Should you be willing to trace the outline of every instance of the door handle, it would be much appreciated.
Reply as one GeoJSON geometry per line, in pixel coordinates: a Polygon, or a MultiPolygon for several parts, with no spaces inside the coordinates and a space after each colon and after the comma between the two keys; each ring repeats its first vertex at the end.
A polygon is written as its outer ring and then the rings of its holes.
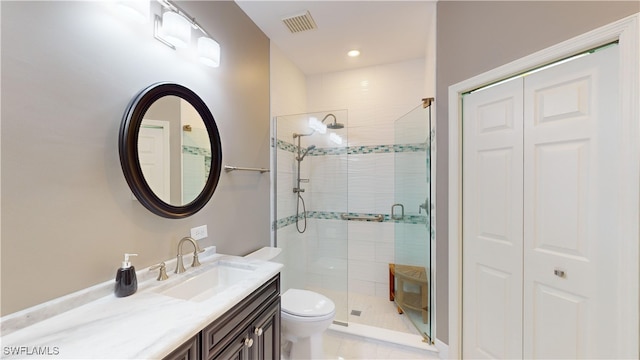
{"type": "Polygon", "coordinates": [[[397,204],[393,204],[391,208],[391,219],[396,220],[402,220],[404,217],[404,207],[402,204],[398,203],[397,204]],[[401,209],[401,214],[399,217],[395,215],[394,210],[394,209],[399,206],[401,209]]]}
{"type": "Polygon", "coordinates": [[[558,268],[554,269],[554,275],[559,277],[562,278],[566,278],[566,271],[558,268]]]}

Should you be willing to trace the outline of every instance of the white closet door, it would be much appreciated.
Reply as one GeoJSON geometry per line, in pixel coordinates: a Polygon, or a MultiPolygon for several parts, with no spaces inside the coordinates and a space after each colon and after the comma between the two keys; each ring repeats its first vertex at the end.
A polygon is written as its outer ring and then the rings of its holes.
{"type": "Polygon", "coordinates": [[[169,122],[146,119],[142,121],[138,137],[138,151],[140,166],[145,179],[155,194],[164,202],[170,203],[170,175],[169,152],[169,122]]]}
{"type": "Polygon", "coordinates": [[[467,95],[463,99],[464,122],[463,127],[464,146],[463,151],[463,312],[463,357],[468,358],[522,358],[522,259],[523,249],[522,228],[523,170],[522,166],[523,120],[523,80],[519,78],[500,85],[467,95]]]}
{"type": "Polygon", "coordinates": [[[618,190],[620,121],[618,110],[618,46],[586,56],[525,77],[524,209],[524,358],[616,358],[618,274],[620,270],[616,258],[621,240],[617,231],[618,190]]]}

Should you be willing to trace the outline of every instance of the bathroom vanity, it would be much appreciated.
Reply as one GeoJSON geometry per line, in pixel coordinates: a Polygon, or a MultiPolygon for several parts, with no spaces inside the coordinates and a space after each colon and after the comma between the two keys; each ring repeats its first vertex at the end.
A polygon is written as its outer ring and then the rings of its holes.
{"type": "MultiPolygon", "coordinates": [[[[112,280],[4,317],[0,321],[2,335],[3,359],[43,358],[176,359],[280,359],[280,264],[254,259],[212,253],[210,248],[200,256],[201,266],[195,268],[187,267],[186,273],[176,274],[170,272],[169,280],[157,281],[157,271],[138,270],[138,291],[129,297],[118,298],[113,295],[114,284],[112,280]]],[[[175,260],[166,261],[169,271],[175,266],[175,260]]],[[[185,262],[189,263],[189,256],[185,256],[185,262]]]]}
{"type": "Polygon", "coordinates": [[[190,359],[280,359],[280,280],[278,274],[262,286],[178,348],[164,359],[170,360],[190,359]]]}

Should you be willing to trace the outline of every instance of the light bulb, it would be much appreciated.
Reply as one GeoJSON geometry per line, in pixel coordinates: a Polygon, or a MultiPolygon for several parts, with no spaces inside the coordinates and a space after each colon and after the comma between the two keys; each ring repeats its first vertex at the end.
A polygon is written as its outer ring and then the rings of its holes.
{"type": "Polygon", "coordinates": [[[161,33],[163,38],[168,42],[174,46],[183,48],[188,46],[190,42],[191,32],[191,24],[186,18],[179,14],[172,11],[167,11],[162,16],[162,24],[161,33]]]}
{"type": "Polygon", "coordinates": [[[200,37],[197,42],[198,50],[198,56],[200,61],[205,64],[212,67],[219,67],[220,63],[220,46],[217,42],[210,38],[206,37],[200,37]]]}

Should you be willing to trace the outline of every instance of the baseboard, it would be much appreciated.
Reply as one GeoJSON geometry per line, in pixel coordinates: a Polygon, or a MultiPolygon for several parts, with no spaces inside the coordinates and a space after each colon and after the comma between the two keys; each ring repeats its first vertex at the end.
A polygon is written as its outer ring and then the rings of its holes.
{"type": "Polygon", "coordinates": [[[438,350],[440,359],[449,359],[449,346],[438,339],[436,337],[435,342],[435,346],[438,350]]]}

